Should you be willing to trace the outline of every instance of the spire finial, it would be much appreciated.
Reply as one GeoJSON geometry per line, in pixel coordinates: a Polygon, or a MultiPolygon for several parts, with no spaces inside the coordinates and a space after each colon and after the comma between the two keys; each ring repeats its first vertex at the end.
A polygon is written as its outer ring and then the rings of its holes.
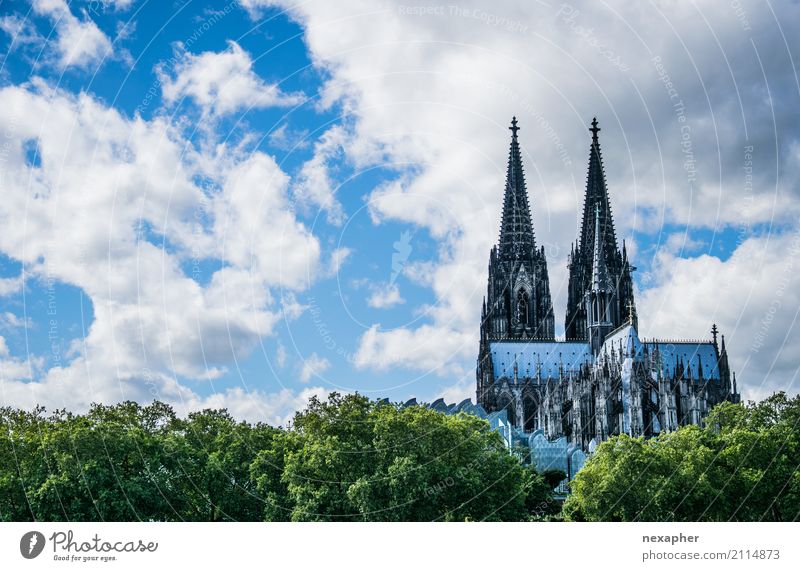
{"type": "Polygon", "coordinates": [[[714,323],[711,330],[713,341],[714,346],[717,346],[717,341],[718,329],[716,324],[714,323]]]}
{"type": "Polygon", "coordinates": [[[601,129],[597,126],[598,124],[596,117],[594,117],[592,123],[592,127],[589,129],[592,134],[593,143],[597,143],[598,141],[598,133],[601,129]]]}
{"type": "Polygon", "coordinates": [[[508,129],[512,131],[512,135],[515,139],[517,135],[517,131],[521,129],[517,126],[518,121],[514,115],[512,118],[511,127],[508,129]]]}

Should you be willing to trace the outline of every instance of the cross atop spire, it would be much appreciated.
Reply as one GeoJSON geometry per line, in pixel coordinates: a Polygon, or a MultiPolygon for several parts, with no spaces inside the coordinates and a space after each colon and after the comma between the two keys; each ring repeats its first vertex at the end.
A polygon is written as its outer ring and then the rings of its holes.
{"type": "Polygon", "coordinates": [[[592,137],[593,143],[597,143],[598,141],[598,133],[601,129],[597,126],[598,124],[596,117],[594,117],[592,123],[592,127],[589,129],[591,133],[592,131],[592,137]]]}
{"type": "Polygon", "coordinates": [[[517,120],[515,116],[513,116],[512,119],[511,125],[508,129],[512,131],[512,137],[516,138],[517,134],[517,131],[521,129],[517,126],[517,120]]]}

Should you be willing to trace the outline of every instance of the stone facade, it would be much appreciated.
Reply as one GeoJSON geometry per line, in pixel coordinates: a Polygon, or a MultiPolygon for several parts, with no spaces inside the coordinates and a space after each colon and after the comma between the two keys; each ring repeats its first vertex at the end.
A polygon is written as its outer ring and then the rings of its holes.
{"type": "Polygon", "coordinates": [[[586,451],[612,435],[652,436],[688,424],[699,424],[713,405],[725,401],[739,402],[735,376],[730,373],[724,335],[719,342],[716,325],[712,326],[710,340],[640,340],[631,274],[636,268],[629,263],[624,243],[618,248],[600,150],[597,121],[592,121],[592,138],[581,232],[568,261],[570,276],[564,340],[555,340],[553,311],[544,249],[536,246],[517,135],[519,128],[514,118],[499,243],[490,251],[487,295],[483,302],[477,372],[477,402],[486,412],[505,411],[510,425],[527,434],[539,432],[549,440],[564,438],[571,445],[586,451]]]}

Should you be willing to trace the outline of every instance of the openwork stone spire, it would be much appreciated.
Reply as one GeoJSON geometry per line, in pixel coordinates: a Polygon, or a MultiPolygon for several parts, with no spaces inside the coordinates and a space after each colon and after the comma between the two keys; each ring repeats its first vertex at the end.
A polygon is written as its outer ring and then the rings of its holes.
{"type": "Polygon", "coordinates": [[[535,249],[535,239],[531,217],[517,133],[519,129],[515,116],[509,128],[512,132],[512,136],[509,154],[502,218],[499,242],[499,253],[501,258],[520,258],[530,256],[535,249]]]}
{"type": "Polygon", "coordinates": [[[592,287],[593,291],[599,291],[610,292],[612,288],[612,284],[605,261],[605,257],[601,243],[600,236],[600,220],[599,222],[600,211],[599,206],[595,206],[595,226],[594,251],[592,268],[592,287]]]}
{"type": "Polygon", "coordinates": [[[599,218],[601,233],[601,241],[608,259],[618,248],[605,177],[598,136],[600,129],[596,118],[593,118],[592,126],[589,130],[592,134],[592,138],[583,213],[580,241],[579,247],[588,251],[592,248],[595,231],[595,220],[599,218]],[[599,217],[595,217],[595,208],[599,209],[599,217]]]}
{"type": "Polygon", "coordinates": [[[628,318],[636,325],[635,309],[629,307],[633,302],[633,287],[630,273],[635,268],[629,264],[626,256],[618,247],[604,171],[598,136],[600,130],[596,117],[589,128],[592,136],[581,227],[579,236],[571,251],[568,267],[570,271],[565,329],[567,339],[587,339],[588,316],[583,302],[585,293],[594,287],[595,260],[600,253],[610,289],[613,293],[609,315],[613,326],[617,327],[628,318]]]}

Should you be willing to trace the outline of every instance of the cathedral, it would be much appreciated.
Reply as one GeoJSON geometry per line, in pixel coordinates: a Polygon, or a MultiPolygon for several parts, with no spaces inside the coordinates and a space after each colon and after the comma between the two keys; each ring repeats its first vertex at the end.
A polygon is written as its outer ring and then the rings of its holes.
{"type": "Polygon", "coordinates": [[[739,402],[735,376],[729,369],[724,335],[719,340],[717,326],[712,325],[710,341],[639,339],[632,274],[636,269],[628,258],[624,242],[618,246],[602,161],[596,119],[592,120],[589,163],[580,232],[568,259],[569,278],[564,340],[556,339],[545,249],[536,243],[517,134],[519,128],[515,117],[511,124],[511,138],[499,241],[489,252],[488,290],[482,306],[477,377],[477,401],[487,412],[504,411],[512,427],[523,433],[541,432],[549,439],[565,438],[572,446],[587,451],[612,435],[651,436],[689,424],[699,424],[712,406],[724,401],[739,402]]]}

